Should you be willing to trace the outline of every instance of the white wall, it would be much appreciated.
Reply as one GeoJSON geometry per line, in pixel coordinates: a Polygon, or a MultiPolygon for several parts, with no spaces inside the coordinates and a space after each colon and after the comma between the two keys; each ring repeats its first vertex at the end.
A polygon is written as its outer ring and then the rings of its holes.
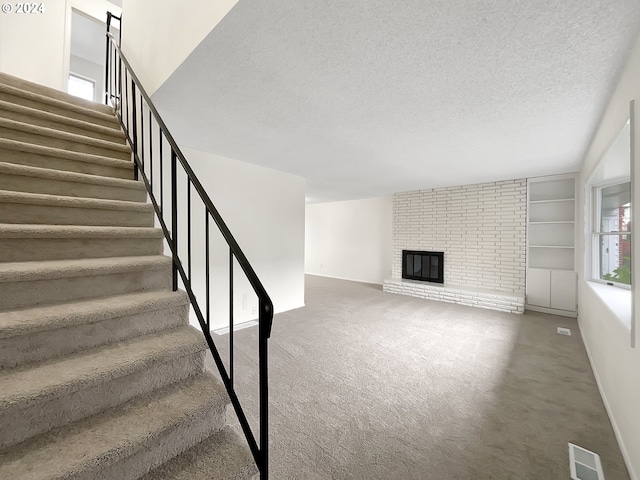
{"type": "Polygon", "coordinates": [[[233,7],[238,0],[182,0],[178,3],[174,0],[125,0],[123,4],[122,29],[122,43],[124,52],[141,81],[148,94],[152,95],[186,58],[193,50],[233,7]]]}
{"type": "MultiPolygon", "coordinates": [[[[184,154],[264,285],[273,302],[276,313],[304,306],[304,232],[305,212],[304,205],[305,183],[303,178],[196,150],[186,147],[181,147],[184,154]]],[[[228,248],[211,221],[211,259],[215,266],[211,272],[212,310],[212,327],[217,328],[226,326],[228,321],[228,248]]],[[[203,294],[205,285],[204,266],[205,254],[202,240],[204,236],[204,211],[192,190],[192,221],[194,288],[203,294]]],[[[257,305],[253,292],[236,264],[234,268],[234,309],[236,324],[256,317],[254,309],[257,305]]],[[[179,246],[182,258],[186,258],[186,223],[182,221],[180,225],[179,246]]],[[[180,198],[184,198],[186,177],[179,181],[180,198]]]]}
{"type": "MultiPolygon", "coordinates": [[[[640,374],[640,348],[631,348],[630,332],[617,318],[585,280],[585,238],[579,238],[577,244],[578,249],[579,321],[582,335],[589,354],[592,366],[631,475],[634,480],[640,479],[640,374]]],[[[586,238],[585,185],[601,158],[615,139],[629,117],[629,101],[640,98],[640,38],[634,48],[618,85],[611,99],[585,158],[580,174],[578,229],[586,238]]],[[[638,205],[638,192],[640,188],[640,180],[636,170],[634,205],[638,205]]],[[[638,280],[638,253],[634,255],[634,278],[638,280]]],[[[633,239],[635,252],[639,252],[640,235],[635,235],[633,239]]],[[[634,208],[634,225],[638,225],[637,217],[639,210],[634,208]]],[[[635,316],[640,319],[639,305],[636,301],[635,316]]]]}
{"type": "MultiPolygon", "coordinates": [[[[0,14],[0,71],[60,90],[66,90],[70,59],[71,12],[72,8],[105,22],[107,9],[118,15],[121,10],[106,0],[55,0],[44,3],[46,12],[35,14],[0,14]]],[[[9,2],[15,7],[15,2],[9,2]]]]}
{"type": "Polygon", "coordinates": [[[589,180],[591,184],[596,185],[600,183],[609,182],[630,177],[630,124],[627,123],[597,166],[591,175],[589,180]]]}
{"type": "MultiPolygon", "coordinates": [[[[59,0],[51,2],[45,2],[45,12],[41,14],[18,14],[14,13],[0,14],[0,71],[34,82],[58,89],[62,89],[62,85],[64,66],[64,47],[66,12],[65,2],[59,0]]],[[[14,1],[9,3],[14,6],[14,1]]]]}
{"type": "Polygon", "coordinates": [[[305,269],[306,273],[380,284],[391,274],[392,197],[378,197],[369,199],[306,205],[305,244],[305,269]]]}

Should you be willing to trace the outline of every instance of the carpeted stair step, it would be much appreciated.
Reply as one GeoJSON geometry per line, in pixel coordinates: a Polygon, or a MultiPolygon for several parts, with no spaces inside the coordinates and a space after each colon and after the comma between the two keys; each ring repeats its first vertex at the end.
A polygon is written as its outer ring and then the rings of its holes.
{"type": "Polygon", "coordinates": [[[241,439],[230,427],[226,427],[200,443],[141,478],[140,480],[209,480],[213,479],[240,480],[255,479],[259,478],[254,460],[246,444],[246,440],[241,439]]]}
{"type": "Polygon", "coordinates": [[[61,115],[51,113],[47,111],[29,107],[19,104],[0,100],[0,118],[4,118],[43,127],[46,127],[65,132],[121,144],[125,144],[125,136],[120,128],[100,126],[90,122],[79,120],[61,115]]]}
{"type": "Polygon", "coordinates": [[[163,256],[142,256],[140,257],[122,257],[91,259],[57,260],[50,261],[6,263],[0,264],[0,311],[111,296],[135,292],[159,290],[168,290],[172,288],[171,258],[163,256]]]}
{"type": "Polygon", "coordinates": [[[19,262],[70,259],[158,255],[163,254],[163,243],[164,235],[161,229],[146,227],[123,227],[38,225],[0,224],[0,262],[19,262]]]}
{"type": "Polygon", "coordinates": [[[143,183],[138,181],[69,172],[65,171],[0,162],[0,190],[19,192],[92,198],[141,202],[145,202],[147,194],[143,183]]]}
{"type": "Polygon", "coordinates": [[[110,128],[117,128],[119,125],[118,121],[113,113],[106,113],[96,109],[76,105],[68,102],[55,99],[47,96],[6,85],[0,83],[0,100],[3,101],[20,104],[32,108],[42,110],[59,115],[74,119],[93,123],[102,126],[110,128]]]}
{"type": "Polygon", "coordinates": [[[154,226],[154,211],[152,205],[146,203],[86,198],[81,198],[42,194],[5,191],[0,191],[0,223],[39,224],[50,224],[54,218],[56,224],[61,225],[127,226],[136,227],[143,227],[154,226]]]}
{"type": "Polygon", "coordinates": [[[119,124],[111,107],[79,98],[60,91],[39,85],[0,73],[0,100],[50,112],[55,114],[88,122],[112,128],[118,128],[119,124]]]}
{"type": "Polygon", "coordinates": [[[220,430],[224,426],[227,398],[221,384],[208,374],[201,374],[194,378],[135,399],[117,409],[113,409],[42,435],[0,452],[0,478],[39,480],[62,479],[87,480],[134,480],[220,430]]]}
{"type": "Polygon", "coordinates": [[[103,156],[116,159],[131,160],[131,150],[127,145],[93,138],[50,128],[29,124],[0,117],[0,137],[7,139],[75,152],[103,156]]]}
{"type": "Polygon", "coordinates": [[[187,325],[175,329],[135,338],[119,343],[106,345],[72,355],[36,364],[0,371],[0,449],[14,445],[34,436],[116,406],[138,396],[202,373],[204,366],[205,341],[201,333],[187,325]]]}
{"type": "Polygon", "coordinates": [[[0,72],[0,85],[10,86],[16,88],[29,92],[45,96],[45,97],[88,109],[113,116],[113,109],[106,105],[78,97],[54,88],[36,83],[5,73],[0,72]]]}
{"type": "Polygon", "coordinates": [[[4,162],[22,165],[94,175],[124,179],[133,179],[133,161],[115,159],[101,156],[67,151],[67,150],[0,138],[0,159],[4,162]]]}
{"type": "Polygon", "coordinates": [[[179,291],[152,291],[113,296],[76,302],[0,312],[0,370],[15,367],[22,364],[51,359],[75,353],[102,345],[119,342],[144,335],[174,328],[188,324],[189,301],[186,293],[179,291]]]}

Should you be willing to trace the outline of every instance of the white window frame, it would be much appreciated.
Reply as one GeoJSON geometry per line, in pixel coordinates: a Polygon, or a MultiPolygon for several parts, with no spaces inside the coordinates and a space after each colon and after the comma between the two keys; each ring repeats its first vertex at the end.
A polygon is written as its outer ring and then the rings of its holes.
{"type": "MultiPolygon", "coordinates": [[[[601,210],[602,190],[608,187],[630,183],[631,179],[627,177],[612,180],[594,185],[591,185],[591,195],[592,199],[591,206],[591,216],[590,214],[591,224],[590,232],[591,238],[591,270],[590,281],[591,281],[614,287],[631,290],[631,285],[600,278],[600,250],[599,241],[601,236],[606,235],[628,235],[633,239],[633,232],[599,232],[601,223],[601,210]]],[[[633,252],[631,252],[631,260],[633,263],[633,252]]]]}
{"type": "MultiPolygon", "coordinates": [[[[72,76],[78,79],[83,80],[93,85],[93,98],[89,101],[95,102],[96,100],[96,92],[97,84],[96,80],[73,72],[69,72],[69,80],[70,80],[72,76]]],[[[86,100],[89,100],[83,97],[77,96],[77,98],[82,98],[86,100]]],[[[68,87],[67,90],[68,92],[68,87]]]]}

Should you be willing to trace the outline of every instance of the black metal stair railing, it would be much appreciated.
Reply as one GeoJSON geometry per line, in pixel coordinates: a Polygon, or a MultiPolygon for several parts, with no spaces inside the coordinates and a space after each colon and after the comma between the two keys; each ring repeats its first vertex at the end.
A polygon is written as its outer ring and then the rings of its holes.
{"type": "Polygon", "coordinates": [[[142,179],[172,253],[173,291],[178,289],[180,280],[189,297],[194,312],[197,317],[257,465],[262,480],[268,480],[268,376],[267,350],[273,318],[273,304],[249,262],[190,166],[122,52],[119,43],[110,31],[112,19],[120,21],[120,17],[107,12],[105,102],[113,105],[133,152],[135,180],[142,179]],[[258,330],[259,445],[234,388],[234,310],[233,305],[234,259],[241,268],[258,299],[258,330]],[[228,371],[210,332],[210,219],[214,222],[228,246],[229,272],[229,367],[228,371]],[[204,206],[205,239],[204,237],[206,282],[204,311],[192,285],[192,204],[194,198],[204,206]],[[178,171],[186,178],[186,196],[185,200],[187,241],[186,270],[178,251],[178,171]],[[167,179],[171,202],[168,210],[164,200],[164,183],[167,179]],[[167,156],[170,160],[170,179],[165,178],[163,160],[167,156]],[[161,178],[154,180],[154,163],[159,163],[155,173],[161,178]],[[165,143],[169,150],[162,151],[165,143]],[[153,192],[156,185],[160,192],[153,192]]]}

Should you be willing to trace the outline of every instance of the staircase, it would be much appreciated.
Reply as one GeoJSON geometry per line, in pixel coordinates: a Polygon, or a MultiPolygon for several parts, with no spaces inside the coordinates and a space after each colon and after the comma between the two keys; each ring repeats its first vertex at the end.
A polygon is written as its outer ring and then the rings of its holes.
{"type": "Polygon", "coordinates": [[[188,325],[189,300],[184,292],[172,291],[171,259],[163,255],[163,231],[154,227],[154,212],[142,183],[134,180],[130,149],[111,108],[86,101],[0,73],[0,479],[241,479],[254,478],[257,471],[251,454],[242,440],[225,424],[229,398],[222,383],[204,371],[205,342],[201,333],[188,325]]]}

